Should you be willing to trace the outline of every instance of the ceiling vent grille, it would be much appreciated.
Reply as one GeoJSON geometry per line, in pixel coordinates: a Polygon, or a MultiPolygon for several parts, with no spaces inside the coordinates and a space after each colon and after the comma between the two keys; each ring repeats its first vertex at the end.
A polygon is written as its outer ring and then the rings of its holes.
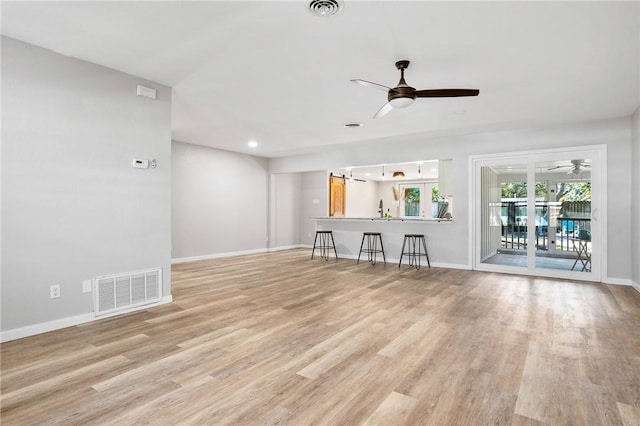
{"type": "Polygon", "coordinates": [[[308,8],[314,15],[322,17],[327,17],[335,15],[342,10],[342,4],[335,0],[312,0],[308,2],[308,8]]]}
{"type": "Polygon", "coordinates": [[[156,302],[161,299],[162,269],[154,269],[107,276],[97,277],[93,279],[94,292],[94,311],[96,317],[119,312],[140,306],[156,302]]]}

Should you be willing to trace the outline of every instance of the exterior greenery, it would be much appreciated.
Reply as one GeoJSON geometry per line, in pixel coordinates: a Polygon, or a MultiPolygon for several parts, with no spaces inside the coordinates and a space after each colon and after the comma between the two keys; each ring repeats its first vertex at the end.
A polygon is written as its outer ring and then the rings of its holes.
{"type": "MultiPolygon", "coordinates": [[[[556,201],[560,202],[571,201],[591,201],[591,182],[562,182],[557,184],[556,193],[556,201]]],[[[502,198],[527,198],[527,186],[525,182],[509,182],[507,183],[502,183],[502,198]]],[[[535,195],[537,199],[547,199],[547,182],[536,182],[535,195]]]]}

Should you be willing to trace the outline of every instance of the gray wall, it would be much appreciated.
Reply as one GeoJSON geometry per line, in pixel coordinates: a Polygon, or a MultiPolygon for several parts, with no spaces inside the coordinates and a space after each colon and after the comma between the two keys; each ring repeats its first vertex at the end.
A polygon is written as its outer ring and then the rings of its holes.
{"type": "Polygon", "coordinates": [[[315,221],[310,217],[321,217],[328,216],[328,186],[329,178],[326,171],[312,171],[301,173],[300,208],[300,244],[312,247],[315,235],[315,221]]]}
{"type": "Polygon", "coordinates": [[[272,211],[271,217],[272,225],[270,235],[270,242],[269,247],[274,248],[281,248],[288,247],[300,244],[300,228],[301,216],[300,212],[301,208],[300,196],[301,192],[301,174],[297,173],[285,174],[272,175],[271,195],[272,211]]]}
{"type": "Polygon", "coordinates": [[[632,163],[633,167],[632,174],[632,190],[631,197],[632,203],[631,216],[631,233],[632,247],[631,251],[632,255],[632,278],[636,287],[640,292],[640,106],[635,112],[632,121],[632,163]]]}
{"type": "Polygon", "coordinates": [[[174,141],[172,145],[172,209],[171,229],[172,243],[172,259],[178,259],[213,256],[211,255],[266,249],[267,243],[268,194],[269,188],[268,161],[263,158],[246,155],[174,141]]]}
{"type": "Polygon", "coordinates": [[[606,275],[602,278],[627,281],[631,279],[631,233],[619,231],[631,228],[631,136],[630,119],[622,118],[535,129],[482,133],[442,137],[430,137],[426,135],[409,135],[341,146],[313,155],[302,155],[270,159],[270,169],[272,173],[300,172],[322,168],[331,169],[339,167],[414,161],[418,159],[452,159],[455,221],[446,227],[446,247],[439,247],[439,262],[452,265],[470,265],[469,252],[469,216],[471,195],[469,191],[469,156],[476,155],[578,146],[607,145],[607,215],[608,233],[605,237],[607,254],[606,275]]]}
{"type": "Polygon", "coordinates": [[[164,282],[163,295],[170,295],[170,165],[171,145],[170,134],[171,92],[169,88],[106,68],[60,55],[44,49],[2,37],[2,52],[2,324],[3,331],[91,313],[93,309],[92,293],[82,293],[82,281],[95,276],[158,267],[163,267],[164,282]],[[158,100],[152,100],[136,96],[137,83],[158,89],[158,100]],[[157,169],[140,170],[132,168],[133,157],[157,160],[157,169]],[[53,284],[61,284],[61,298],[49,299],[49,287],[53,284]]]}

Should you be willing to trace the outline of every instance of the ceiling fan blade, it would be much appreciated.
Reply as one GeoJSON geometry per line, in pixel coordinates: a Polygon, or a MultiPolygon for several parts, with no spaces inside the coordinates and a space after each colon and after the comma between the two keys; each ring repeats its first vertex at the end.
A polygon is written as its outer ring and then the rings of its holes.
{"type": "Polygon", "coordinates": [[[355,83],[360,84],[364,86],[371,87],[387,92],[392,89],[388,87],[383,85],[359,79],[352,79],[351,81],[355,83]]]}
{"type": "Polygon", "coordinates": [[[478,96],[480,90],[474,89],[431,89],[427,90],[416,90],[415,95],[420,98],[439,97],[451,97],[474,96],[478,96]]]}
{"type": "Polygon", "coordinates": [[[393,108],[390,103],[387,103],[381,107],[379,111],[375,114],[373,118],[378,118],[383,116],[387,114],[393,108]]]}
{"type": "Polygon", "coordinates": [[[573,166],[568,166],[564,165],[566,166],[557,166],[546,169],[549,171],[558,169],[562,168],[571,167],[573,166]]]}

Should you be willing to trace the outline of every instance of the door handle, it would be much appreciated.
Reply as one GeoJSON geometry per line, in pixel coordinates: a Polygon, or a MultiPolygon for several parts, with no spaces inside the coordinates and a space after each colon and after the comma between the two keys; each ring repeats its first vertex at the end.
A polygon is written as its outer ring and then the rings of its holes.
{"type": "Polygon", "coordinates": [[[597,208],[593,210],[591,214],[594,221],[598,221],[598,219],[597,214],[598,210],[597,208]]]}

